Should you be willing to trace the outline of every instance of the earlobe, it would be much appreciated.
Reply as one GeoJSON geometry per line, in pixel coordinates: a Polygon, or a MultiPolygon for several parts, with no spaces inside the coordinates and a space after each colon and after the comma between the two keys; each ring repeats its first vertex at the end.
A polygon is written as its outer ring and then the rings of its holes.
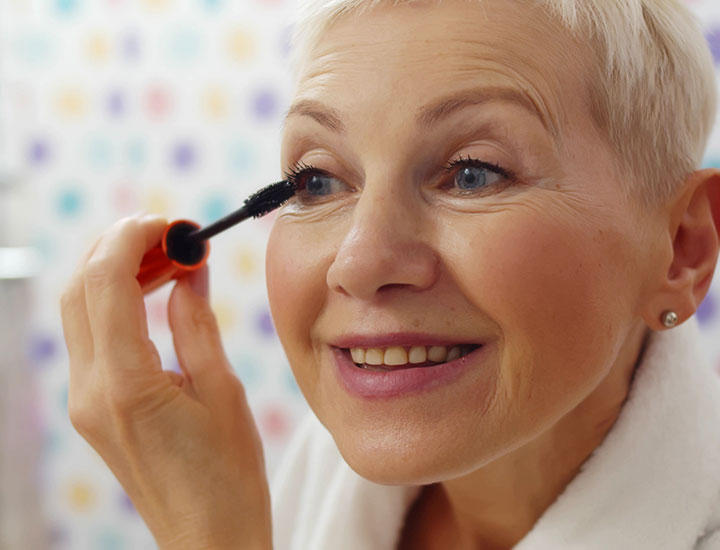
{"type": "Polygon", "coordinates": [[[684,183],[685,192],[680,193],[671,208],[670,235],[672,242],[672,259],[662,282],[662,288],[655,305],[658,308],[653,316],[656,320],[649,326],[655,330],[660,330],[674,326],[667,312],[675,312],[678,325],[694,314],[708,292],[718,259],[720,219],[720,170],[709,169],[693,172],[684,183]]]}

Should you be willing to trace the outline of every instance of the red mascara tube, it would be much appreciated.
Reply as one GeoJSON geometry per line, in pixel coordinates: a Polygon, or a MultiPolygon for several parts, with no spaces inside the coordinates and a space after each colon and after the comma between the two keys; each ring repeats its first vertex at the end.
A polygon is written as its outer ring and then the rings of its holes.
{"type": "Polygon", "coordinates": [[[188,220],[175,220],[167,226],[158,245],[148,251],[143,257],[139,271],[136,277],[142,289],[143,294],[147,294],[171,280],[180,278],[188,272],[199,269],[206,263],[210,250],[209,241],[205,240],[187,239],[187,235],[202,227],[196,223],[188,220]]]}

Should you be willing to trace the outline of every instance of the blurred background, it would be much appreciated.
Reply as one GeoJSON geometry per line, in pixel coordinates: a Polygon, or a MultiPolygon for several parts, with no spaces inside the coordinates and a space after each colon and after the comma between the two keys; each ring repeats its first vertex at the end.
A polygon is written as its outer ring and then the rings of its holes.
{"type": "MultiPolygon", "coordinates": [[[[287,64],[290,30],[297,0],[0,0],[0,550],[143,550],[157,547],[123,490],[99,456],[73,429],[67,415],[68,362],[59,311],[59,297],[83,253],[100,233],[117,219],[144,210],[159,213],[170,219],[187,218],[204,225],[238,208],[250,193],[282,178],[279,161],[281,120],[292,99],[287,64]]],[[[299,419],[307,409],[273,329],[264,282],[264,249],[273,214],[240,225],[214,238],[210,260],[211,302],[223,332],[226,353],[246,389],[262,437],[270,478],[299,419]]],[[[145,298],[150,331],[167,369],[179,370],[165,314],[171,284],[145,298]]],[[[703,331],[704,350],[720,372],[720,285],[717,274],[710,292],[697,314],[703,331]]],[[[720,71],[720,4],[715,0],[688,1],[702,21],[720,71]]],[[[720,167],[720,130],[715,129],[704,165],[720,167]]]]}

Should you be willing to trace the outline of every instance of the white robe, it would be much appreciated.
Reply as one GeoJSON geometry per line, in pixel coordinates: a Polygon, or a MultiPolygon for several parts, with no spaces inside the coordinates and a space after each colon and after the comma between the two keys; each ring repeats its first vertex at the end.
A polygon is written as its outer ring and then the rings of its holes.
{"type": "MultiPolygon", "coordinates": [[[[603,441],[583,465],[580,471],[514,549],[524,550],[720,550],[720,378],[702,355],[697,319],[693,317],[677,327],[652,334],[619,417],[603,441]]],[[[329,433],[310,412],[293,435],[271,482],[274,550],[395,550],[406,513],[422,487],[378,485],[359,476],[345,463],[329,433]]]]}

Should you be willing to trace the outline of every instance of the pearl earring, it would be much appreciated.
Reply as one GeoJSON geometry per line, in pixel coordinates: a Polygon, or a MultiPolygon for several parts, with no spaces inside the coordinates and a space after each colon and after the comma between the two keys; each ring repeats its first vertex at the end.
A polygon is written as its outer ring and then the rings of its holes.
{"type": "Polygon", "coordinates": [[[667,311],[663,313],[661,320],[666,327],[671,328],[677,324],[678,318],[677,314],[673,311],[667,311]]]}

